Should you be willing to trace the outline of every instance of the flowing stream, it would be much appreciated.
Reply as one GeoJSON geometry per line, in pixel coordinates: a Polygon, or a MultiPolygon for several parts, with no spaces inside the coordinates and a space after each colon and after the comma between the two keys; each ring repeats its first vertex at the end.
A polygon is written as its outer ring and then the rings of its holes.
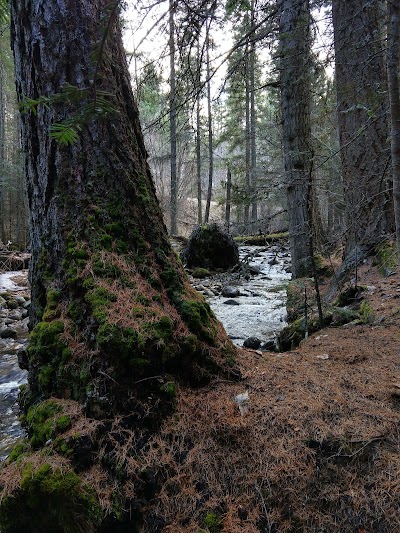
{"type": "Polygon", "coordinates": [[[193,285],[204,294],[217,317],[222,323],[229,336],[235,344],[242,346],[244,341],[251,337],[256,337],[263,343],[275,339],[276,335],[286,324],[286,284],[291,279],[290,268],[290,255],[287,248],[279,245],[266,247],[256,246],[241,246],[240,251],[240,260],[250,268],[243,268],[243,273],[234,275],[230,278],[223,274],[220,279],[216,276],[202,280],[193,280],[193,285]],[[240,295],[231,297],[222,295],[221,291],[227,284],[238,291],[240,295]]]}
{"type": "MultiPolygon", "coordinates": [[[[22,319],[19,309],[8,309],[3,300],[0,312],[0,317],[2,328],[11,327],[17,334],[16,339],[10,338],[0,338],[0,461],[7,457],[14,444],[24,434],[18,419],[18,408],[17,401],[18,389],[21,384],[26,383],[28,373],[18,367],[17,352],[26,345],[28,336],[27,319],[22,319]]],[[[27,276],[26,270],[16,272],[8,272],[0,274],[0,295],[9,294],[15,296],[28,295],[27,276]]]]}

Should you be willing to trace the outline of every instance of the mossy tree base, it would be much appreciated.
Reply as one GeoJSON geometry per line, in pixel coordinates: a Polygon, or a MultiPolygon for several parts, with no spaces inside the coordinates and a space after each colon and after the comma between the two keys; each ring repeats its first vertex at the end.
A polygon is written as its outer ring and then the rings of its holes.
{"type": "MultiPolygon", "coordinates": [[[[135,492],[141,469],[124,470],[124,453],[134,456],[155,434],[166,415],[174,410],[176,387],[180,384],[203,385],[215,374],[233,375],[235,349],[205,301],[189,284],[178,258],[172,251],[156,197],[131,86],[118,20],[114,20],[103,50],[103,59],[96,73],[96,83],[111,96],[114,113],[101,121],[95,118],[83,126],[74,145],[61,145],[49,137],[49,127],[78,112],[96,96],[89,89],[89,100],[43,106],[22,116],[23,148],[26,163],[28,196],[31,210],[31,282],[32,290],[31,323],[33,328],[28,352],[29,386],[21,390],[20,401],[28,431],[29,442],[1,472],[2,502],[0,509],[0,529],[5,532],[18,531],[20,516],[11,517],[19,509],[29,531],[36,531],[36,524],[50,524],[59,510],[60,520],[51,528],[42,531],[70,531],[62,520],[66,503],[69,515],[82,515],[82,531],[101,530],[100,523],[131,521],[130,532],[145,499],[135,492]],[[110,492],[114,499],[98,516],[86,494],[110,492]],[[53,481],[60,486],[60,493],[53,493],[51,512],[27,498],[28,493],[39,499],[50,493],[53,481]],[[32,462],[30,477],[38,483],[25,486],[25,470],[32,462]],[[7,480],[13,471],[16,481],[11,487],[7,480]]],[[[19,99],[62,93],[65,83],[84,90],[94,77],[93,48],[103,39],[104,1],[62,3],[57,0],[48,0],[38,11],[30,0],[12,1],[12,34],[19,99]]]]}

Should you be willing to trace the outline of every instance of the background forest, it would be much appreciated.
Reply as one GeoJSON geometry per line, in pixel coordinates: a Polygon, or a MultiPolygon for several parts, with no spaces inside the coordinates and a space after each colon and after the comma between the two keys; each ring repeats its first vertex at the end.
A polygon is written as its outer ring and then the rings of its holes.
{"type": "MultiPolygon", "coordinates": [[[[234,234],[253,234],[287,230],[298,237],[292,244],[295,275],[297,260],[308,254],[308,234],[313,234],[316,247],[326,251],[343,239],[347,252],[356,245],[373,245],[394,232],[391,153],[389,138],[389,97],[386,71],[394,62],[386,60],[389,54],[386,10],[383,2],[357,0],[350,5],[326,1],[291,1],[230,0],[225,3],[203,1],[138,3],[125,10],[125,38],[133,85],[139,102],[140,116],[153,177],[166,223],[172,234],[188,235],[196,224],[211,221],[223,223],[234,234]]],[[[27,209],[21,163],[14,89],[12,56],[8,44],[9,36],[6,24],[2,31],[0,60],[1,138],[1,220],[0,235],[2,242],[23,249],[27,247],[27,209]]]]}

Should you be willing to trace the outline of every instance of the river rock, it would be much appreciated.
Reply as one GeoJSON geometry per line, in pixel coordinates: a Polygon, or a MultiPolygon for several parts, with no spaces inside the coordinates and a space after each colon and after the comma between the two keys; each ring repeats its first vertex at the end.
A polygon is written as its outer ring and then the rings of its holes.
{"type": "Polygon", "coordinates": [[[261,347],[262,350],[269,351],[276,351],[276,343],[275,339],[268,339],[261,347]]]}
{"type": "Polygon", "coordinates": [[[25,370],[29,370],[29,361],[27,351],[23,348],[17,352],[18,364],[21,369],[25,370]]]}
{"type": "Polygon", "coordinates": [[[27,300],[23,305],[24,310],[25,309],[29,309],[29,308],[31,304],[31,300],[27,300]]]}
{"type": "Polygon", "coordinates": [[[240,303],[233,299],[230,299],[223,302],[223,303],[227,305],[240,305],[240,303]]]}
{"type": "Polygon", "coordinates": [[[11,298],[6,301],[6,305],[8,308],[9,309],[13,310],[18,308],[19,305],[16,299],[15,298],[11,298]]]}
{"type": "Polygon", "coordinates": [[[262,271],[261,267],[257,265],[249,265],[248,264],[247,269],[250,274],[257,275],[261,273],[262,271]]]}
{"type": "Polygon", "coordinates": [[[9,313],[8,318],[12,320],[12,321],[16,321],[21,320],[21,311],[18,309],[14,309],[16,310],[13,310],[9,313]]]}
{"type": "Polygon", "coordinates": [[[261,345],[261,340],[256,337],[250,337],[244,340],[243,346],[246,348],[254,349],[258,349],[261,345]]]}
{"type": "Polygon", "coordinates": [[[230,298],[234,298],[240,295],[240,291],[239,288],[228,285],[227,285],[222,288],[222,296],[230,298]]]}
{"type": "Polygon", "coordinates": [[[23,306],[26,302],[25,298],[23,296],[17,295],[16,297],[15,295],[15,299],[21,307],[22,306],[23,306]]]}
{"type": "Polygon", "coordinates": [[[17,332],[13,329],[7,326],[0,329],[0,336],[2,339],[13,338],[11,339],[16,339],[17,337],[17,332]]]}

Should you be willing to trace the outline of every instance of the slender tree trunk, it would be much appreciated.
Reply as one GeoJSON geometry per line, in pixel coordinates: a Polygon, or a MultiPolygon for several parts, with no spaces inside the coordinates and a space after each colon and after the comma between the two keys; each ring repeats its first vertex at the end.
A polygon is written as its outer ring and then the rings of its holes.
{"type": "Polygon", "coordinates": [[[391,133],[391,150],[393,174],[393,187],[394,209],[396,228],[396,236],[398,253],[400,258],[400,86],[399,82],[400,62],[400,6],[397,0],[388,0],[388,47],[387,64],[388,86],[390,105],[391,133]]]}
{"type": "Polygon", "coordinates": [[[200,50],[198,44],[197,53],[198,62],[197,69],[198,69],[197,76],[197,82],[198,92],[196,100],[196,160],[197,182],[197,221],[200,226],[202,223],[202,191],[201,168],[201,116],[200,112],[201,110],[200,106],[201,94],[201,69],[200,50]]]}
{"type": "Polygon", "coordinates": [[[251,183],[250,179],[251,173],[251,142],[250,119],[250,78],[249,74],[250,70],[249,65],[250,62],[249,57],[249,47],[246,43],[245,56],[245,73],[246,77],[245,82],[245,185],[244,214],[244,220],[245,232],[250,231],[250,205],[251,183]]]}
{"type": "MultiPolygon", "coordinates": [[[[256,149],[256,121],[255,98],[255,64],[256,46],[255,33],[253,32],[250,38],[250,55],[249,59],[250,63],[250,137],[251,162],[250,167],[251,196],[252,202],[252,212],[251,217],[253,224],[257,222],[257,172],[256,149]]],[[[251,0],[251,27],[254,27],[255,23],[255,0],[251,0]]],[[[253,225],[253,230],[256,228],[253,225]]]]}
{"type": "Polygon", "coordinates": [[[281,107],[283,123],[283,141],[287,194],[290,242],[292,262],[292,274],[294,278],[310,275],[312,270],[309,238],[312,228],[307,201],[309,184],[309,177],[312,170],[312,159],[313,155],[311,139],[310,110],[311,89],[310,84],[310,17],[308,0],[283,0],[281,4],[280,37],[281,70],[280,75],[281,97],[281,107]]]}
{"type": "Polygon", "coordinates": [[[226,196],[226,203],[225,218],[225,222],[228,234],[230,231],[230,225],[231,203],[231,198],[232,178],[231,171],[229,167],[227,169],[226,196]]]}
{"type": "MultiPolygon", "coordinates": [[[[136,496],[143,488],[143,466],[140,461],[119,469],[129,434],[132,439],[129,454],[144,447],[165,416],[174,409],[174,381],[205,383],[211,374],[222,370],[226,357],[232,357],[234,349],[204,299],[191,288],[170,244],[150,173],[136,105],[134,101],[118,20],[114,21],[105,44],[99,69],[94,71],[93,49],[104,37],[101,22],[107,12],[108,0],[63,1],[12,0],[12,40],[15,58],[17,94],[20,100],[26,96],[31,99],[60,93],[66,83],[81,89],[90,86],[96,71],[95,83],[111,96],[115,112],[110,118],[94,119],[81,130],[78,141],[71,145],[61,145],[49,136],[49,126],[71,116],[85,104],[93,103],[93,91],[79,102],[39,106],[36,113],[30,112],[22,116],[22,134],[30,212],[32,257],[30,271],[32,291],[31,322],[33,329],[24,366],[29,370],[29,388],[20,404],[26,415],[28,435],[33,447],[51,446],[51,461],[46,454],[37,453],[30,464],[29,477],[39,480],[34,498],[23,483],[22,468],[13,474],[14,491],[7,507],[0,516],[13,531],[32,531],[31,523],[40,531],[113,531],[121,527],[134,531],[146,510],[146,502],[136,496]],[[54,404],[71,430],[68,455],[62,458],[58,439],[50,443],[40,424],[50,416],[50,430],[55,424],[54,404]],[[42,493],[40,487],[55,480],[57,489],[42,493]],[[93,471],[100,483],[87,491],[93,471]],[[68,490],[57,493],[62,484],[68,483],[68,490]]],[[[65,429],[58,426],[54,429],[60,435],[65,429]]]]}
{"type": "Polygon", "coordinates": [[[177,206],[178,188],[177,165],[177,151],[176,128],[176,85],[175,62],[175,26],[174,22],[175,0],[169,0],[169,42],[170,64],[170,94],[169,98],[170,112],[170,150],[171,178],[170,201],[170,231],[171,235],[176,235],[178,230],[177,225],[177,206]]]}
{"type": "Polygon", "coordinates": [[[6,102],[5,79],[3,66],[0,64],[0,167],[2,178],[0,185],[0,208],[1,230],[0,241],[5,242],[4,225],[4,203],[3,199],[4,195],[5,179],[4,181],[5,171],[4,173],[6,158],[6,130],[5,126],[6,112],[6,102]]]}
{"type": "Polygon", "coordinates": [[[206,204],[205,218],[205,222],[208,223],[210,214],[210,209],[212,197],[213,177],[213,125],[212,116],[211,93],[211,81],[210,76],[211,72],[210,65],[210,53],[209,55],[210,42],[209,35],[211,20],[207,27],[206,46],[207,77],[207,95],[208,117],[208,145],[209,163],[208,184],[206,204]]]}
{"type": "Polygon", "coordinates": [[[388,123],[388,105],[383,36],[384,32],[384,22],[383,1],[377,0],[372,2],[332,0],[332,8],[334,35],[338,120],[343,182],[344,186],[346,227],[345,240],[346,255],[357,245],[371,247],[393,231],[393,213],[392,186],[388,169],[390,165],[390,152],[387,140],[389,136],[388,123]]]}

